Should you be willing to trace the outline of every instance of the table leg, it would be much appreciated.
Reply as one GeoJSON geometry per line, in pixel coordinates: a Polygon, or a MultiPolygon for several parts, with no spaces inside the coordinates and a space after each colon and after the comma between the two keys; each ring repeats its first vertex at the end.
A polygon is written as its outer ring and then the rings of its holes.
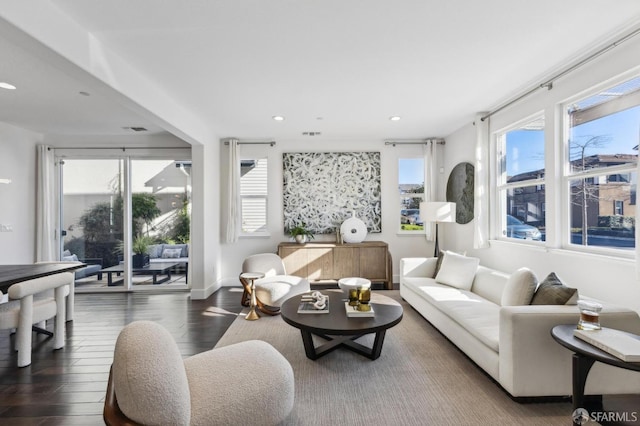
{"type": "MultiPolygon", "coordinates": [[[[574,411],[579,408],[585,408],[584,405],[585,401],[584,390],[588,374],[595,361],[595,359],[574,353],[572,357],[573,392],[572,400],[573,404],[573,409],[574,411]]],[[[574,422],[575,426],[581,424],[574,422]]]]}

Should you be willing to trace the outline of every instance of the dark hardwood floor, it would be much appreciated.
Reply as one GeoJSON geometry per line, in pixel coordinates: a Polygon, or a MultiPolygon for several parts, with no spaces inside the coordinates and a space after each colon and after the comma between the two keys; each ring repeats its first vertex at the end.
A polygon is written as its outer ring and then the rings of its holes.
{"type": "MultiPolygon", "coordinates": [[[[76,294],[75,320],[68,323],[65,348],[54,351],[52,338],[33,333],[32,365],[22,368],[16,367],[15,337],[6,330],[0,331],[0,425],[103,425],[102,412],[109,370],[112,362],[114,345],[120,330],[128,323],[138,320],[150,320],[160,323],[170,331],[176,340],[183,356],[189,356],[212,348],[241,311],[239,289],[222,288],[206,300],[191,300],[188,292],[96,294],[76,294]]],[[[47,326],[50,331],[53,327],[52,322],[47,326]]]]}

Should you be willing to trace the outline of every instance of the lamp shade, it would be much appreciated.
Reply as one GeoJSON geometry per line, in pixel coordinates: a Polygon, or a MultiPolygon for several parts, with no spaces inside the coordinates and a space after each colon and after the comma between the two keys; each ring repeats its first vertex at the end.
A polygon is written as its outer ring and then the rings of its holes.
{"type": "Polygon", "coordinates": [[[422,202],[420,205],[420,215],[424,222],[456,222],[456,203],[446,202],[422,202]]]}

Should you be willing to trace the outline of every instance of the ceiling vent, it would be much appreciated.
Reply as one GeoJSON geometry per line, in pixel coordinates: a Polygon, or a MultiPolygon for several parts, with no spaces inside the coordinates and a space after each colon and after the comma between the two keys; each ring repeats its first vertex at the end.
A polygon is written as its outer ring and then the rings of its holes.
{"type": "Polygon", "coordinates": [[[302,135],[305,136],[317,136],[321,135],[321,132],[316,131],[314,132],[303,132],[302,135]]]}
{"type": "Polygon", "coordinates": [[[145,132],[149,130],[143,127],[122,127],[122,129],[127,130],[131,130],[137,132],[145,132]]]}

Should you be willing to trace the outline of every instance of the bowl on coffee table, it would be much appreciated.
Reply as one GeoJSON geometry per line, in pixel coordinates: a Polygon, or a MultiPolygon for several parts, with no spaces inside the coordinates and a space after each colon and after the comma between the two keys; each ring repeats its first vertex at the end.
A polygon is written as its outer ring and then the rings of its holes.
{"type": "Polygon", "coordinates": [[[339,288],[343,291],[346,297],[348,298],[350,289],[361,288],[371,288],[371,281],[367,279],[358,277],[349,277],[345,278],[338,279],[338,284],[339,288]]]}

